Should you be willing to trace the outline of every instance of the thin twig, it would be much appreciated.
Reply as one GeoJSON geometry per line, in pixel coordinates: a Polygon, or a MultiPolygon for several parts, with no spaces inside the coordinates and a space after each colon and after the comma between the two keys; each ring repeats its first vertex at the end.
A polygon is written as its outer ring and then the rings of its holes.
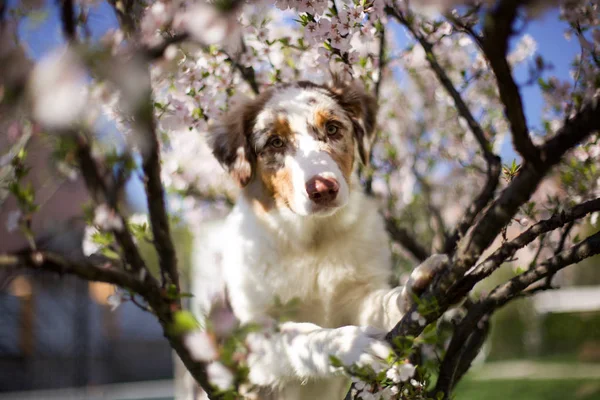
{"type": "Polygon", "coordinates": [[[184,337],[174,334],[172,328],[174,317],[171,301],[164,295],[164,291],[159,287],[156,281],[145,279],[143,281],[134,274],[129,273],[120,266],[115,266],[115,261],[95,260],[92,256],[82,261],[73,261],[51,252],[32,251],[20,254],[6,254],[0,253],[0,269],[7,269],[26,268],[56,273],[60,275],[69,274],[88,281],[96,281],[110,283],[130,290],[143,297],[157,317],[161,325],[165,336],[191,374],[206,392],[210,400],[219,400],[224,397],[214,391],[208,380],[204,363],[194,360],[184,343],[184,337]]]}
{"type": "MultiPolygon", "coordinates": [[[[526,293],[530,295],[539,291],[550,289],[545,285],[525,291],[531,285],[538,281],[554,274],[559,270],[600,253],[600,231],[571,248],[558,254],[536,267],[527,271],[496,287],[488,296],[471,306],[466,316],[457,327],[443,363],[440,370],[440,377],[436,386],[434,395],[441,391],[444,395],[444,399],[449,398],[454,385],[463,374],[458,374],[461,355],[465,340],[469,339],[473,333],[477,331],[479,323],[496,310],[513,299],[522,297],[526,293]]],[[[476,354],[471,354],[466,360],[471,361],[476,354]]]]}
{"type": "Polygon", "coordinates": [[[493,199],[499,180],[501,169],[501,159],[491,151],[492,147],[485,133],[458,91],[439,62],[433,50],[433,45],[418,30],[414,28],[409,19],[401,11],[391,9],[391,14],[406,27],[424,49],[428,63],[444,88],[453,100],[460,116],[465,119],[470,129],[477,141],[483,156],[487,164],[487,179],[486,183],[471,205],[465,212],[454,230],[448,235],[443,247],[443,253],[451,253],[459,240],[472,225],[478,215],[489,203],[493,199]]]}
{"type": "MultiPolygon", "coordinates": [[[[87,189],[96,204],[101,204],[107,202],[110,197],[108,192],[108,188],[106,183],[98,171],[98,167],[91,154],[91,150],[87,141],[82,135],[78,135],[76,139],[77,143],[77,156],[84,181],[87,189]]],[[[112,230],[115,238],[123,250],[123,257],[135,272],[148,271],[144,261],[137,247],[129,230],[125,219],[119,211],[116,203],[109,204],[121,221],[122,229],[112,230]]],[[[148,279],[153,279],[149,273],[146,273],[148,279]]]]}
{"type": "MultiPolygon", "coordinates": [[[[580,219],[594,212],[600,211],[600,198],[590,200],[553,215],[549,218],[539,222],[529,228],[514,239],[505,243],[479,264],[460,282],[462,289],[458,289],[460,286],[455,287],[461,294],[466,294],[475,284],[488,276],[500,266],[504,262],[515,254],[520,249],[532,242],[537,238],[549,232],[580,219]]],[[[558,252],[562,251],[561,247],[558,252]]]]}
{"type": "MultiPolygon", "coordinates": [[[[553,255],[557,255],[562,252],[565,246],[566,241],[571,231],[575,225],[575,221],[570,221],[564,228],[556,248],[553,255]]],[[[552,281],[555,274],[551,274],[546,277],[545,284],[548,288],[552,287],[552,281]]]]}
{"type": "Polygon", "coordinates": [[[385,29],[382,28],[379,39],[378,66],[378,78],[375,83],[374,92],[375,99],[379,99],[381,83],[383,80],[385,67],[386,67],[385,51],[386,51],[385,29]]]}
{"type": "Polygon", "coordinates": [[[409,232],[399,226],[394,220],[390,218],[386,218],[385,222],[387,231],[390,235],[391,239],[399,244],[412,254],[419,262],[421,262],[428,258],[431,254],[420,244],[419,244],[409,232]]]}
{"type": "MultiPolygon", "coordinates": [[[[146,151],[144,152],[142,166],[144,173],[144,181],[150,224],[159,261],[161,271],[168,276],[169,282],[179,289],[179,276],[177,266],[177,256],[171,235],[168,216],[166,211],[165,192],[161,180],[160,148],[156,131],[150,91],[148,91],[147,105],[140,105],[137,115],[138,127],[146,136],[146,151]]],[[[176,304],[180,305],[179,300],[174,300],[176,304]]]]}
{"type": "Polygon", "coordinates": [[[58,0],[61,10],[61,20],[64,34],[68,41],[76,41],[76,28],[77,28],[74,9],[74,5],[72,0],[58,0]]]}
{"type": "Polygon", "coordinates": [[[540,162],[538,150],[531,140],[519,89],[513,78],[511,68],[506,57],[509,46],[509,41],[513,34],[513,24],[517,17],[518,8],[523,2],[519,0],[502,0],[488,16],[484,24],[482,48],[492,70],[496,77],[501,100],[504,105],[506,116],[510,125],[514,147],[523,159],[535,164],[540,162]]]}

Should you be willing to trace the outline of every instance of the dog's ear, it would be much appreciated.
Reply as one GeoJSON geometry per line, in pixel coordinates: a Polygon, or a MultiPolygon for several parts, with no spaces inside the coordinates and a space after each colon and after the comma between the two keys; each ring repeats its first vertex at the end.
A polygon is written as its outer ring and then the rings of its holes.
{"type": "Polygon", "coordinates": [[[378,106],[376,98],[367,92],[362,83],[355,81],[343,81],[341,78],[334,76],[333,81],[329,88],[338,102],[346,111],[352,120],[357,147],[363,164],[367,165],[369,161],[371,147],[375,138],[376,118],[378,106]]]}
{"type": "Polygon", "coordinates": [[[241,187],[246,186],[252,178],[254,168],[255,158],[249,142],[249,137],[257,112],[255,101],[249,101],[238,106],[228,112],[209,128],[208,143],[215,157],[228,171],[241,187]]]}

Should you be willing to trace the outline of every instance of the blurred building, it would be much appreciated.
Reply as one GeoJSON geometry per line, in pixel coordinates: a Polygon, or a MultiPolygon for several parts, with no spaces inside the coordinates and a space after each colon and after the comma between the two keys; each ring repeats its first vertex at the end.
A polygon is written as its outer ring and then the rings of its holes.
{"type": "Polygon", "coordinates": [[[71,277],[62,277],[46,274],[17,276],[0,295],[0,391],[11,391],[96,385],[110,383],[166,379],[172,377],[172,363],[170,347],[162,335],[161,328],[153,315],[142,311],[131,303],[125,303],[112,312],[106,298],[115,290],[111,285],[100,283],[90,283],[71,277]]]}
{"type": "MultiPolygon", "coordinates": [[[[144,312],[131,303],[125,303],[112,312],[107,302],[107,297],[115,291],[111,285],[86,282],[70,276],[63,276],[35,271],[22,270],[18,271],[0,271],[0,392],[95,385],[110,383],[172,378],[172,361],[170,348],[154,315],[144,312]]],[[[27,144],[28,155],[27,160],[31,170],[26,180],[36,189],[36,201],[41,207],[34,216],[32,224],[37,246],[75,258],[82,257],[81,244],[84,226],[82,205],[89,199],[86,190],[80,178],[71,179],[58,171],[50,153],[51,148],[42,136],[33,135],[27,144]]],[[[17,231],[9,231],[6,222],[9,213],[18,209],[11,195],[0,197],[0,253],[27,249],[27,240],[17,231]]],[[[16,141],[6,137],[0,137],[0,156],[7,155],[16,141]]]]}

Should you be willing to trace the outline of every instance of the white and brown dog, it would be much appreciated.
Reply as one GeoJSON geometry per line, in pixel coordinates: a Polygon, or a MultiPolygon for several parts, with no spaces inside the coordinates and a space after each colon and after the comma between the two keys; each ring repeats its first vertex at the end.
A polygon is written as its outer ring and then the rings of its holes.
{"type": "MultiPolygon", "coordinates": [[[[281,324],[279,333],[253,341],[249,362],[251,382],[264,387],[259,398],[276,400],[323,399],[343,399],[350,382],[330,365],[330,354],[347,364],[357,363],[376,365],[390,355],[390,348],[382,339],[382,334],[400,320],[408,306],[409,290],[390,287],[392,272],[388,237],[376,204],[364,195],[355,175],[356,155],[366,163],[375,126],[376,100],[357,85],[338,82],[327,86],[299,82],[294,84],[275,86],[247,104],[227,114],[223,121],[214,127],[209,141],[214,154],[243,188],[236,205],[225,220],[211,227],[196,243],[195,270],[193,278],[194,308],[200,314],[207,312],[213,295],[226,291],[234,314],[243,323],[268,319],[275,297],[284,302],[297,298],[301,302],[294,321],[281,324]]],[[[420,287],[431,274],[426,273],[419,278],[420,287]]]]}

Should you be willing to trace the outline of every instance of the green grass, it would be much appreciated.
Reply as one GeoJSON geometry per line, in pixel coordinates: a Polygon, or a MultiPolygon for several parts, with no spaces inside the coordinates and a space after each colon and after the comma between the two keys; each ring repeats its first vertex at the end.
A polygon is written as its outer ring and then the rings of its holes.
{"type": "Polygon", "coordinates": [[[600,380],[594,380],[493,380],[479,381],[471,380],[467,379],[459,383],[455,391],[455,400],[600,400],[600,380]]]}

